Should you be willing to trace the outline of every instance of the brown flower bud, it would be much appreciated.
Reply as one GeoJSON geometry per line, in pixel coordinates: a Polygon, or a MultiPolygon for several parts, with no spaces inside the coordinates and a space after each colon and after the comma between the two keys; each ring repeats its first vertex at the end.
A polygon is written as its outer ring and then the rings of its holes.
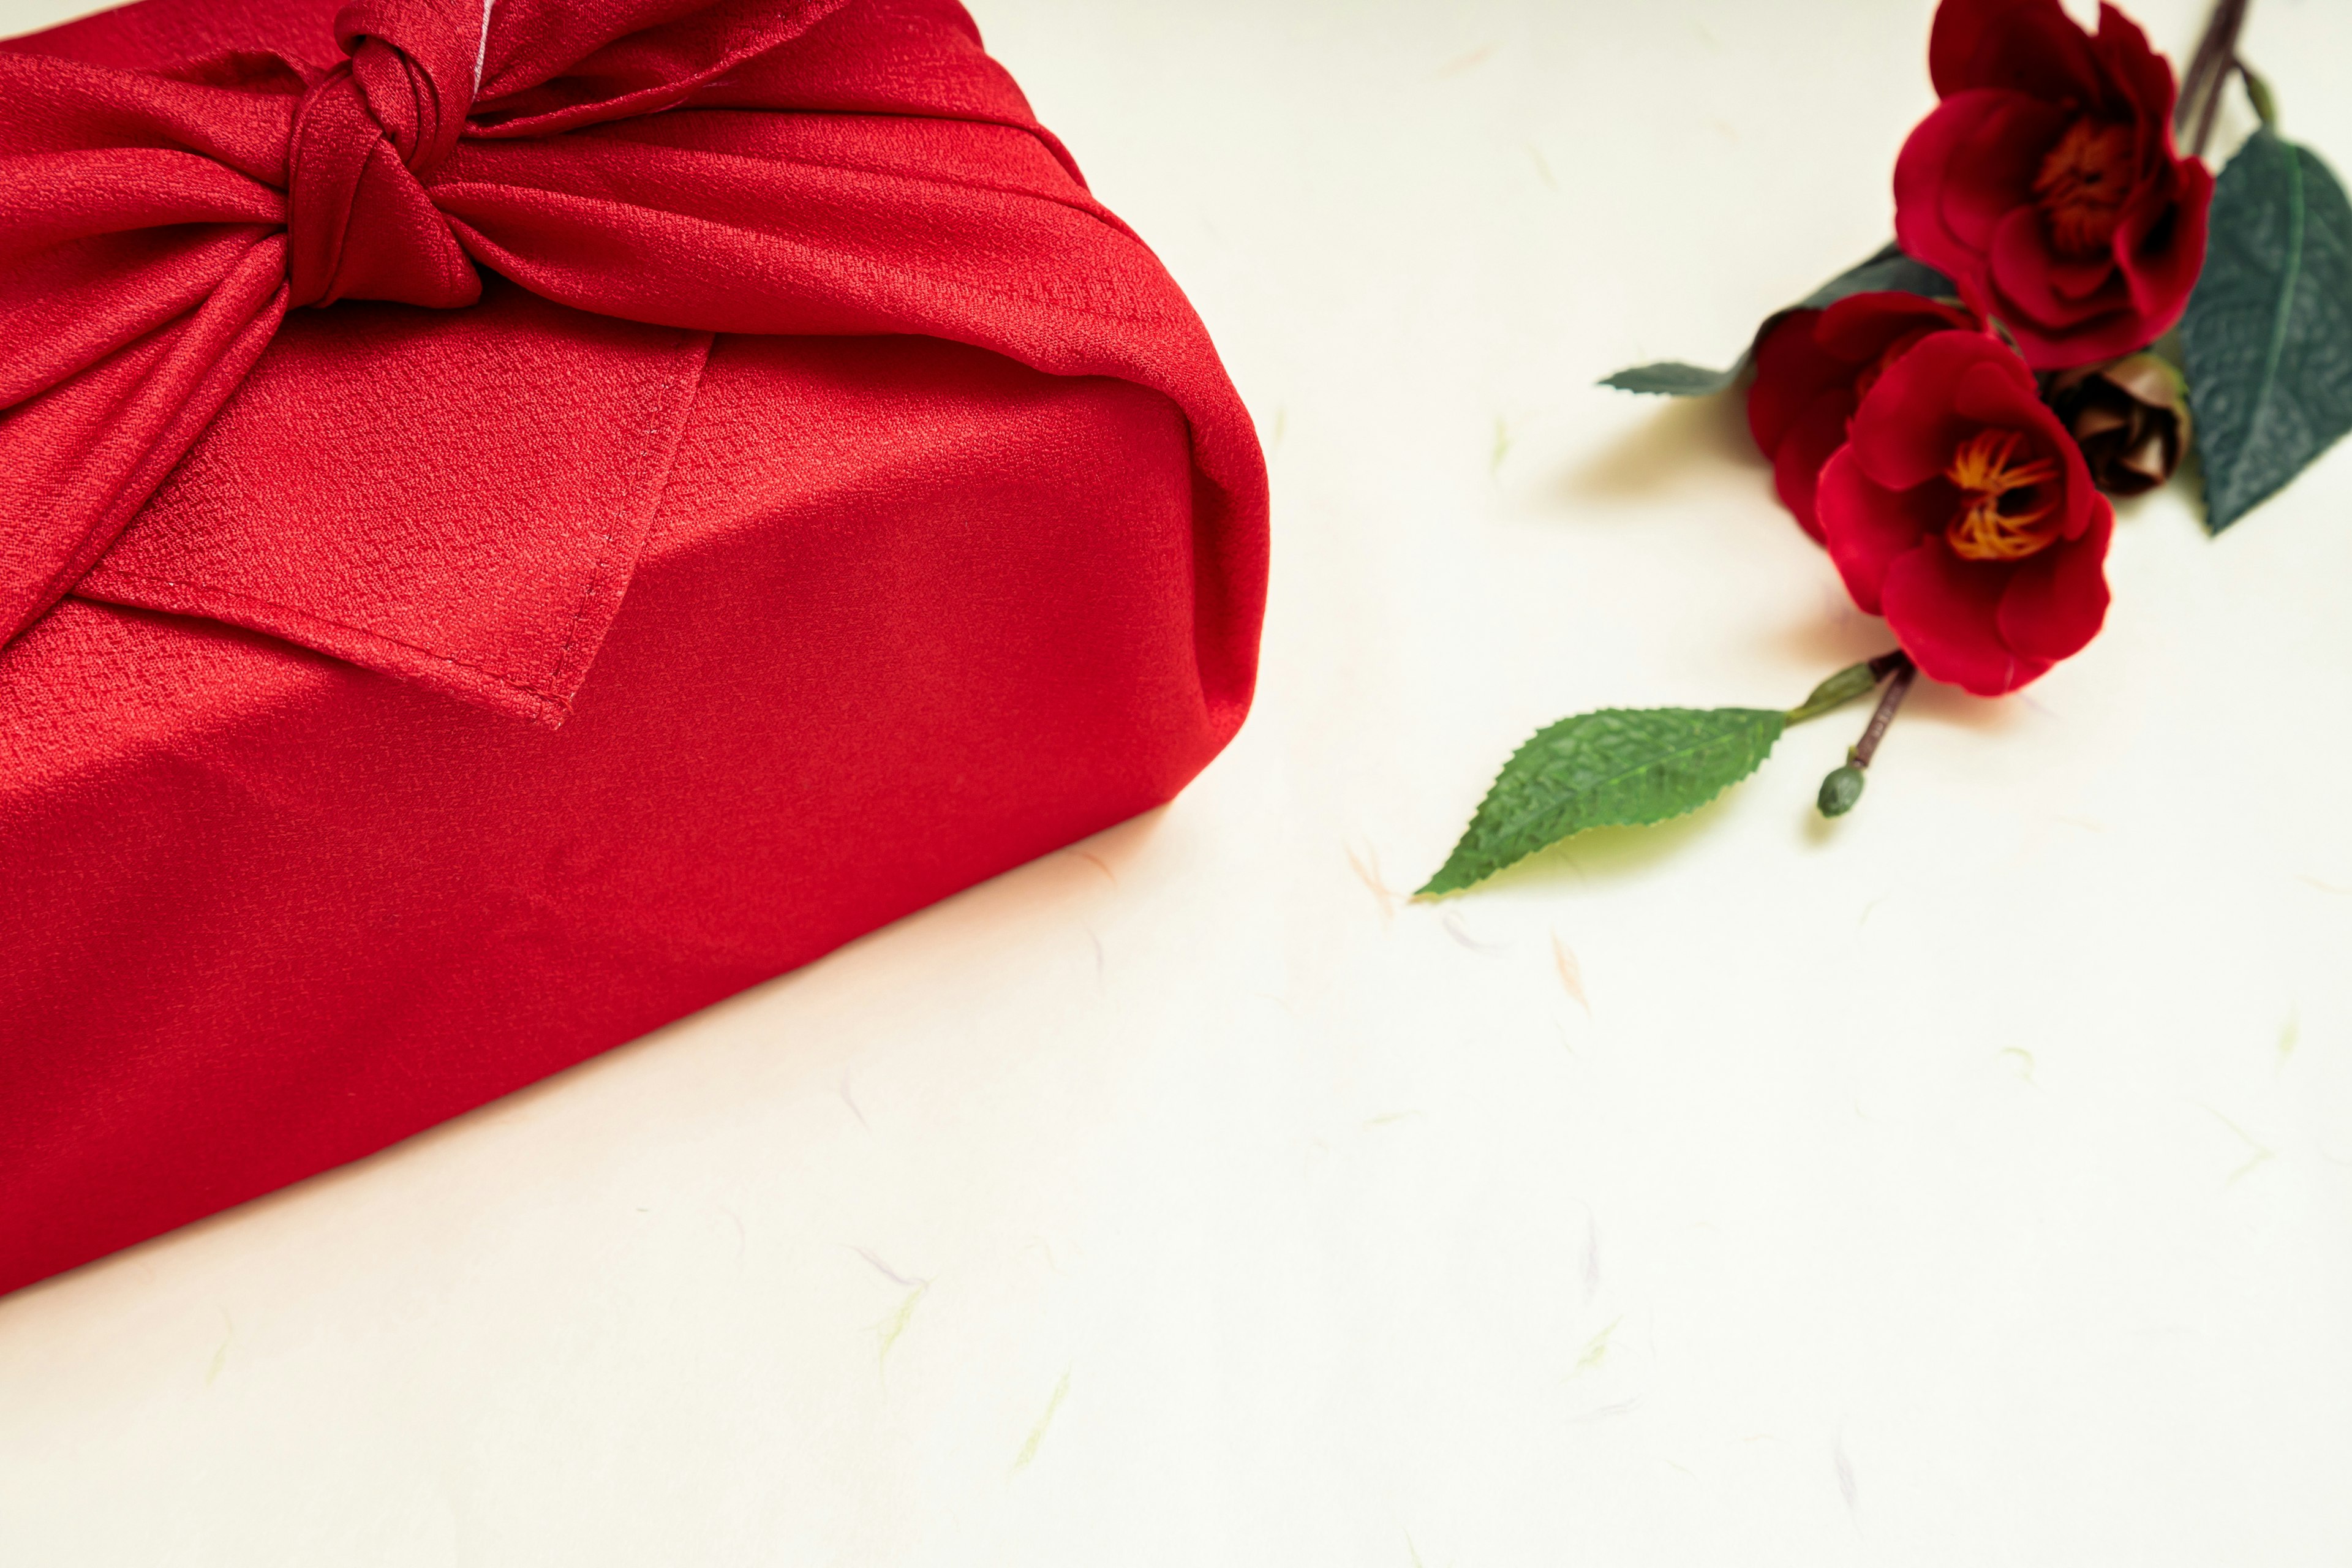
{"type": "Polygon", "coordinates": [[[2044,396],[2073,435],[2099,489],[2115,495],[2137,495],[2164,482],[2175,470],[2189,440],[2190,422],[2183,378],[2172,364],[2153,353],[2141,352],[2108,363],[2068,370],[2050,379],[2044,396]]]}

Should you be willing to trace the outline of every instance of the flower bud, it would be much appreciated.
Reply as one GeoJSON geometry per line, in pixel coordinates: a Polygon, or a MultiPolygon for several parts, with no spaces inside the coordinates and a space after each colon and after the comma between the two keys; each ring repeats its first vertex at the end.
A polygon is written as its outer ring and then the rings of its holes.
{"type": "Polygon", "coordinates": [[[2178,369],[2158,355],[2146,351],[2106,363],[2066,371],[2050,379],[2044,395],[2079,446],[2095,485],[2113,495],[2134,495],[2159,485],[2174,472],[2189,442],[2190,425],[2184,382],[2178,369]]]}
{"type": "Polygon", "coordinates": [[[1823,780],[1817,799],[1817,806],[1822,816],[1832,818],[1847,814],[1859,800],[1865,784],[1865,773],[1861,767],[1849,763],[1830,773],[1823,780]]]}

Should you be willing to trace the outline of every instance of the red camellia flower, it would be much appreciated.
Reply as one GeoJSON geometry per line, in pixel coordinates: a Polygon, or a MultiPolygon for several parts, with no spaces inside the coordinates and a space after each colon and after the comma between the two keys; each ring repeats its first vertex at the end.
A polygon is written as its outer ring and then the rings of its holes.
{"type": "Polygon", "coordinates": [[[2104,4],[2096,36],[2086,35],[2053,0],[1942,0],[1930,37],[1931,75],[1942,104],[1915,129],[1899,156],[1895,177],[1896,237],[1906,253],[1953,278],[2010,330],[2029,363],[2041,370],[2069,367],[2126,353],[2149,342],[2178,321],[2202,266],[2212,177],[2200,162],[2177,156],[2169,129],[2176,88],[2168,65],[2150,49],[2138,26],[2104,4]]]}
{"type": "Polygon", "coordinates": [[[2102,568],[2113,525],[2112,507],[2095,489],[2081,453],[2053,413],[2040,400],[2032,371],[2008,346],[1983,332],[1955,331],[1927,335],[1887,367],[1853,412],[1848,439],[1820,472],[1816,507],[1825,542],[1853,599],[1864,610],[1882,616],[1925,675],[1991,696],[2023,686],[2084,646],[2099,630],[2110,598],[2102,568]]]}
{"type": "Polygon", "coordinates": [[[1884,291],[1854,294],[1824,309],[1790,310],[1773,321],[1756,348],[1756,374],[1747,399],[1748,420],[1758,448],[1773,463],[1776,489],[1785,506],[1815,540],[1822,536],[1815,513],[1815,486],[1822,465],[1847,439],[1847,424],[1862,397],[1896,358],[1932,331],[1982,328],[1971,311],[1906,292],[1884,291]]]}

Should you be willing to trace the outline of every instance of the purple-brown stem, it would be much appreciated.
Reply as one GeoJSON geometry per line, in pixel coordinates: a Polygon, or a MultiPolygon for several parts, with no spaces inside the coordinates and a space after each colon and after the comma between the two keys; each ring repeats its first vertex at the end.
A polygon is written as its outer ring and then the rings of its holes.
{"type": "Polygon", "coordinates": [[[1850,764],[1858,768],[1867,768],[1883,737],[1916,675],[1916,667],[1907,655],[1897,654],[1887,657],[1895,660],[1892,678],[1884,692],[1860,741],[1853,747],[1849,756],[1850,764]]]}
{"type": "Polygon", "coordinates": [[[2175,117],[2176,132],[2189,129],[2193,120],[2194,130],[2189,138],[2190,154],[2202,158],[2209,144],[2222,92],[2231,73],[2251,78],[2235,52],[2250,0],[2218,0],[2181,82],[2175,117]]]}

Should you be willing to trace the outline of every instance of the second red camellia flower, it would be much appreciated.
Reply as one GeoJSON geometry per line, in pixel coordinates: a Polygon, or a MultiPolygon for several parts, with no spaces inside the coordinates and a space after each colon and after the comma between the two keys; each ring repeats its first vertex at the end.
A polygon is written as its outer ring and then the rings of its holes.
{"type": "Polygon", "coordinates": [[[2032,371],[2009,347],[1982,331],[1949,331],[1924,337],[1885,368],[1854,409],[1846,442],[1820,470],[1816,502],[1821,532],[1851,595],[1863,610],[1883,616],[1923,673],[1980,695],[1998,695],[2026,684],[2087,644],[2102,626],[2109,600],[2103,564],[2113,527],[2112,508],[2095,488],[2080,451],[2039,395],[2032,371]]]}
{"type": "Polygon", "coordinates": [[[2199,161],[2178,156],[2169,129],[2176,88],[2170,69],[2127,16],[2103,4],[2097,35],[2085,34],[2053,0],[1942,0],[1930,40],[1930,71],[1942,103],[1913,131],[1899,157],[1894,181],[1897,240],[1908,255],[1947,274],[2011,331],[2026,360],[2038,370],[2066,368],[2128,353],[2150,342],[2178,321],[2202,267],[2213,178],[2199,161]]]}

